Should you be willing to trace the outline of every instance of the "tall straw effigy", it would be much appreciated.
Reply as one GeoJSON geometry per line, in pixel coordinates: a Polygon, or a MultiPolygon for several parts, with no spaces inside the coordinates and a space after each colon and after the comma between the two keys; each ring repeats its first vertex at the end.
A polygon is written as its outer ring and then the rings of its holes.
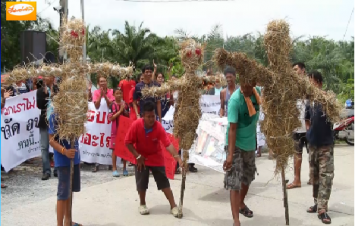
{"type": "Polygon", "coordinates": [[[335,122],[339,119],[340,106],[337,101],[335,95],[332,91],[325,92],[312,85],[307,77],[303,77],[296,74],[292,69],[289,56],[292,48],[292,43],[289,34],[289,27],[288,23],[282,20],[274,20],[268,24],[266,33],[264,37],[264,44],[266,48],[269,64],[269,68],[265,68],[254,60],[250,59],[243,53],[235,52],[231,53],[221,49],[216,50],[213,58],[219,67],[224,68],[226,65],[233,66],[236,70],[240,77],[240,81],[245,83],[258,82],[263,88],[263,95],[262,108],[266,117],[261,123],[261,130],[265,134],[268,147],[274,152],[276,159],[276,164],[275,175],[281,172],[284,195],[284,200],[286,223],[289,226],[288,208],[285,177],[285,169],[288,164],[288,160],[294,153],[294,142],[291,136],[293,131],[297,128],[301,126],[299,120],[299,111],[296,104],[298,99],[307,99],[321,103],[330,121],[335,122]]]}
{"type": "Polygon", "coordinates": [[[200,105],[201,90],[203,89],[203,83],[214,83],[217,77],[213,76],[207,76],[199,77],[196,73],[196,71],[203,61],[203,46],[192,39],[188,39],[181,44],[180,55],[183,67],[185,68],[185,73],[179,80],[170,80],[159,87],[144,88],[142,91],[143,97],[155,97],[157,98],[165,96],[169,91],[178,91],[178,99],[176,105],[173,119],[174,121],[174,126],[173,133],[175,137],[179,139],[179,146],[182,150],[183,156],[183,165],[181,190],[179,208],[179,218],[181,218],[183,214],[182,212],[184,192],[185,188],[187,163],[189,158],[189,150],[194,142],[199,121],[202,115],[200,105]]]}
{"type": "MultiPolygon", "coordinates": [[[[19,81],[22,81],[40,76],[46,77],[50,76],[61,77],[62,81],[59,86],[60,92],[54,96],[52,102],[57,120],[58,124],[57,133],[59,139],[65,139],[70,140],[71,146],[74,149],[74,143],[81,135],[85,133],[85,123],[87,119],[88,103],[88,98],[86,80],[87,73],[99,73],[105,77],[112,76],[119,77],[123,79],[133,74],[133,66],[123,67],[117,64],[106,63],[96,64],[83,64],[81,60],[82,56],[82,48],[85,41],[85,24],[79,19],[74,19],[63,22],[60,43],[64,51],[66,51],[71,61],[61,65],[42,65],[38,67],[30,66],[16,66],[10,75],[1,85],[3,88],[19,81]]],[[[73,159],[71,162],[71,178],[73,175],[73,159]]],[[[70,199],[72,194],[70,190],[70,199]]],[[[71,183],[69,188],[72,188],[71,183]]],[[[71,221],[71,214],[70,215],[70,223],[71,221]]],[[[71,205],[70,212],[71,213],[71,205]]]]}

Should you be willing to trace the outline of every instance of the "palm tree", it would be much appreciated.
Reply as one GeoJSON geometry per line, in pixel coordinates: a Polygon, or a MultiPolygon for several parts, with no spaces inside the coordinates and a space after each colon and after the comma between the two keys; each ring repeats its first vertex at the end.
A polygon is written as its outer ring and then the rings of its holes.
{"type": "Polygon", "coordinates": [[[157,41],[158,37],[154,34],[150,32],[149,28],[142,28],[143,22],[137,28],[130,25],[126,20],[124,32],[120,32],[119,30],[113,30],[112,34],[113,36],[113,47],[115,50],[115,56],[114,56],[117,61],[127,65],[131,62],[138,68],[142,66],[149,61],[150,57],[154,52],[153,44],[157,41]]]}

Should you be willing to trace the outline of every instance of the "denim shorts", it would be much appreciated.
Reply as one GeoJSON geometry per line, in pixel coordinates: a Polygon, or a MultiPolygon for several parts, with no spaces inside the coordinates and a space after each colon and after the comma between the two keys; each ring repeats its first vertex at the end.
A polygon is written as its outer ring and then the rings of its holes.
{"type": "MultiPolygon", "coordinates": [[[[70,182],[70,166],[66,166],[62,167],[57,167],[58,177],[58,184],[57,199],[60,200],[66,200],[69,198],[70,182]]],[[[74,165],[74,171],[72,183],[72,191],[75,192],[79,192],[80,190],[80,183],[81,185],[80,178],[80,164],[76,164],[78,165],[74,165]]]]}

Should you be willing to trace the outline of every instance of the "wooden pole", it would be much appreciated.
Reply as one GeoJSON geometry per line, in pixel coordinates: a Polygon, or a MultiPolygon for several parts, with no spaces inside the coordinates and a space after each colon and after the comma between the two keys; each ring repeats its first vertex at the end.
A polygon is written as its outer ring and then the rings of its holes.
{"type": "MultiPolygon", "coordinates": [[[[69,209],[69,218],[70,226],[72,225],[72,196],[73,198],[72,193],[73,180],[74,168],[74,160],[75,156],[74,158],[70,160],[70,188],[69,192],[70,196],[69,209]]],[[[71,147],[71,149],[74,149],[75,147],[75,139],[71,139],[70,141],[71,147]]]]}
{"type": "Polygon", "coordinates": [[[186,155],[184,150],[180,150],[182,151],[183,160],[182,175],[182,179],[180,195],[179,205],[178,212],[178,218],[182,218],[183,217],[183,213],[182,209],[183,207],[183,203],[185,187],[186,180],[187,164],[187,160],[186,155]]]}
{"type": "Polygon", "coordinates": [[[288,200],[286,185],[285,174],[285,170],[283,167],[281,173],[282,179],[283,195],[284,206],[285,210],[285,215],[286,225],[289,225],[289,217],[288,200]]]}

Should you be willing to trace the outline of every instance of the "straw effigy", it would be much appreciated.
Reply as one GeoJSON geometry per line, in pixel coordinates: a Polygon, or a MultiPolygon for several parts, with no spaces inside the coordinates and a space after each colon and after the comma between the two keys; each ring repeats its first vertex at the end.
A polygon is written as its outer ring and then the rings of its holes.
{"type": "Polygon", "coordinates": [[[330,121],[335,122],[339,119],[340,106],[336,99],[335,94],[331,91],[325,92],[317,88],[311,84],[308,78],[297,75],[292,69],[292,66],[289,60],[289,55],[292,48],[292,43],[289,34],[289,27],[288,23],[282,20],[274,20],[268,24],[266,33],[264,37],[264,44],[266,48],[269,64],[269,68],[265,68],[254,60],[247,58],[246,54],[234,52],[230,53],[222,49],[216,49],[213,59],[221,69],[227,65],[233,66],[239,75],[241,83],[247,83],[258,82],[263,87],[263,96],[262,107],[265,117],[261,124],[261,130],[265,134],[268,147],[273,151],[276,157],[276,163],[275,175],[281,172],[283,179],[284,196],[286,213],[286,223],[288,226],[288,214],[286,186],[284,178],[284,171],[287,166],[289,157],[295,153],[294,146],[294,142],[291,136],[293,131],[297,128],[301,126],[299,120],[299,111],[296,104],[298,99],[306,99],[306,97],[311,101],[315,101],[321,103],[330,121]]]}
{"type": "Polygon", "coordinates": [[[196,134],[196,130],[198,126],[199,120],[202,115],[199,102],[201,97],[200,90],[202,89],[203,81],[215,81],[216,77],[199,77],[195,72],[202,63],[203,59],[203,47],[192,39],[189,39],[182,43],[180,53],[182,64],[185,69],[185,74],[180,79],[173,81],[169,81],[160,87],[145,88],[141,91],[144,97],[152,96],[153,97],[161,97],[170,91],[176,90],[179,92],[173,119],[174,121],[174,127],[173,132],[175,137],[179,139],[179,146],[182,150],[183,154],[183,168],[179,210],[179,217],[182,218],[182,210],[186,176],[187,163],[189,158],[189,153],[188,151],[191,147],[194,141],[196,134]]]}

